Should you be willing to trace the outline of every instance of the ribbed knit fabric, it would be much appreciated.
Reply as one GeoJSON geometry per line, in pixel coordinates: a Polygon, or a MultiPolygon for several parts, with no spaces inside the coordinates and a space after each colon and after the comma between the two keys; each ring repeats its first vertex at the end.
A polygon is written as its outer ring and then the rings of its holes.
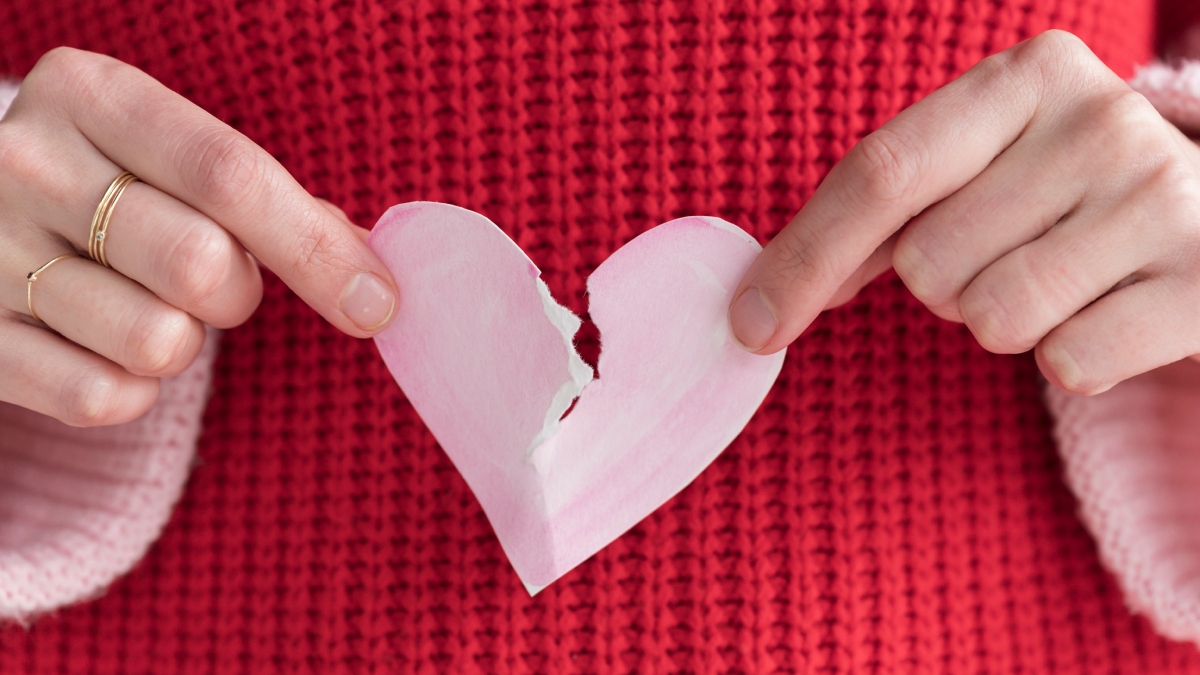
{"type": "Polygon", "coordinates": [[[1132,609],[1150,615],[1160,631],[1177,638],[1200,642],[1200,444],[1200,364],[1187,360],[1120,384],[1107,393],[1090,398],[1070,395],[1056,389],[1048,390],[1048,400],[1058,419],[1055,430],[1065,459],[1067,480],[1080,498],[1082,517],[1096,537],[1102,558],[1116,573],[1132,609]]]}
{"type": "MultiPolygon", "coordinates": [[[[1076,514],[1079,505],[1064,485],[1033,360],[986,354],[962,327],[936,319],[888,276],[847,307],[825,314],[793,348],[774,391],[740,438],[692,486],[597,556],[531,600],[511,572],[476,502],[389,377],[372,345],[336,334],[272,277],[263,307],[248,324],[225,335],[192,481],[162,538],[138,567],[99,599],[0,633],[0,672],[913,672],[1200,673],[1200,651],[1157,636],[1145,619],[1131,615],[1076,514]]],[[[24,0],[0,7],[0,71],[22,76],[43,51],[61,42],[109,53],[139,66],[240,129],[276,155],[306,186],[368,224],[390,204],[419,198],[457,203],[492,217],[530,253],[558,298],[582,312],[585,276],[618,246],[656,223],[693,212],[721,216],[766,240],[780,228],[855,140],[992,51],[1053,25],[1075,31],[1124,76],[1151,57],[1153,14],[1148,0],[1013,0],[658,3],[194,2],[24,0]]],[[[585,358],[598,350],[594,329],[582,339],[585,358]]]]}
{"type": "Polygon", "coordinates": [[[12,404],[0,403],[0,534],[0,617],[20,619],[95,595],[120,574],[129,570],[159,535],[179,495],[191,465],[207,396],[219,332],[210,329],[203,351],[186,371],[162,382],[159,400],[150,413],[129,424],[89,429],[74,428],[12,404]]]}

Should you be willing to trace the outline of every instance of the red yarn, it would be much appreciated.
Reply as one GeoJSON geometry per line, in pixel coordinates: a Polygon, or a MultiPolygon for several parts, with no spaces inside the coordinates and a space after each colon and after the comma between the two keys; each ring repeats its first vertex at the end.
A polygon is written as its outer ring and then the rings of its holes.
{"type": "MultiPolygon", "coordinates": [[[[0,672],[857,672],[1200,673],[1200,652],[1159,637],[1125,609],[1062,483],[1033,360],[986,354],[962,327],[935,319],[891,277],[875,284],[850,306],[825,314],[792,349],[775,390],[741,437],[688,489],[600,554],[532,600],[519,586],[474,498],[393,384],[372,344],[339,335],[271,277],[262,310],[223,341],[197,467],[172,523],[144,562],[100,599],[0,633],[0,672]]],[[[306,186],[368,224],[390,204],[418,199],[453,202],[489,215],[531,254],[557,297],[581,312],[586,274],[622,243],[659,222],[692,212],[721,216],[766,240],[784,224],[854,141],[991,52],[1055,25],[1079,34],[1123,76],[1152,55],[1151,0],[779,0],[651,3],[430,1],[11,0],[0,6],[0,71],[22,76],[48,48],[62,43],[109,53],[141,67],[270,149],[306,186]]]]}

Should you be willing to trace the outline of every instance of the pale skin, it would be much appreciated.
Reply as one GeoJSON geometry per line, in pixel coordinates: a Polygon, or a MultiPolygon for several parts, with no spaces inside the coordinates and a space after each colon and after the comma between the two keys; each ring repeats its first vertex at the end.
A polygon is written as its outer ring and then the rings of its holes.
{"type": "MultiPolygon", "coordinates": [[[[1070,35],[1051,31],[988,59],[865,138],[841,160],[785,230],[768,245],[735,293],[729,316],[735,334],[750,351],[772,354],[795,340],[823,309],[843,303],[891,265],[916,296],[942,318],[965,322],[984,348],[1001,354],[1035,350],[1040,368],[1052,384],[1088,395],[1161,365],[1200,353],[1200,150],[1070,35]]],[[[334,326],[355,337],[370,337],[387,326],[404,294],[364,242],[365,233],[335,207],[310,195],[263,149],[140,71],[107,57],[65,48],[49,52],[28,75],[0,131],[0,399],[82,426],[122,423],[147,412],[157,396],[159,378],[178,374],[194,360],[203,342],[205,323],[225,329],[245,321],[261,301],[262,285],[257,258],[334,326]],[[61,253],[87,251],[88,222],[107,185],[124,168],[143,178],[125,191],[110,223],[106,251],[112,270],[80,257],[60,261],[35,281],[36,322],[27,309],[25,275],[61,253]]]]}
{"type": "Polygon", "coordinates": [[[1098,394],[1129,378],[1200,353],[1200,149],[1069,33],[1050,31],[984,60],[959,78],[901,113],[864,139],[839,162],[788,226],[764,249],[735,292],[730,309],[731,326],[744,347],[762,355],[778,351],[797,338],[823,309],[846,302],[878,274],[892,266],[909,290],[937,316],[965,324],[985,350],[1006,355],[1033,350],[1041,372],[1054,385],[1079,394],[1098,394]]]}
{"type": "Polygon", "coordinates": [[[368,337],[383,329],[394,313],[399,293],[389,272],[365,244],[366,231],[351,224],[339,210],[311,196],[269,154],[242,135],[135,68],[108,57],[62,47],[46,54],[29,73],[0,127],[0,381],[0,398],[80,427],[130,421],[150,409],[157,397],[160,378],[180,373],[196,358],[205,338],[203,322],[222,329],[244,323],[262,299],[262,281],[257,261],[269,268],[330,323],[352,336],[368,337]],[[141,178],[122,194],[107,232],[106,253],[111,270],[83,257],[62,260],[39,275],[31,291],[39,323],[28,312],[26,274],[63,253],[88,250],[89,223],[106,187],[125,168],[141,178]]]}

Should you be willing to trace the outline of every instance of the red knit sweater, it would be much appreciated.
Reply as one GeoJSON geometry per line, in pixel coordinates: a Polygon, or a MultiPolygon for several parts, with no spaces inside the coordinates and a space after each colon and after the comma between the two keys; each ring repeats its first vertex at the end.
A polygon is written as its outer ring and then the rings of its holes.
{"type": "MultiPolygon", "coordinates": [[[[512,573],[479,506],[388,374],[373,345],[337,334],[272,277],[260,312],[224,337],[195,470],[182,503],[149,558],[102,597],[22,627],[0,628],[1,672],[705,672],[1200,673],[1200,651],[1159,637],[1126,610],[1063,486],[1033,359],[984,353],[963,327],[934,318],[891,277],[874,284],[849,306],[827,313],[793,346],[773,393],[739,439],[690,487],[619,540],[532,600],[512,573]]],[[[1052,26],[1074,31],[1123,76],[1153,54],[1152,0],[759,0],[755,2],[428,2],[424,0],[95,0],[8,0],[0,5],[0,72],[23,76],[41,53],[60,43],[105,52],[137,65],[243,131],[279,158],[308,187],[368,225],[390,204],[419,199],[456,203],[490,216],[529,252],[558,298],[582,313],[587,274],[624,242],[659,222],[695,212],[721,216],[766,241],[784,224],[855,140],[985,56],[1052,26]]],[[[583,334],[585,359],[598,351],[595,331],[583,334]]]]}

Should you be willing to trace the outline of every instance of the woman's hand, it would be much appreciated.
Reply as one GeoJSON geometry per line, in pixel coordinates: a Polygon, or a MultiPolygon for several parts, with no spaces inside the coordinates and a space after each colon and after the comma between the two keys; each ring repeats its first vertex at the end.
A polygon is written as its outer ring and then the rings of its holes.
{"type": "Polygon", "coordinates": [[[0,126],[0,398],[76,425],[118,424],[141,415],[155,402],[159,378],[182,372],[200,351],[205,335],[202,323],[229,328],[246,320],[261,300],[262,282],[254,255],[332,324],[354,337],[376,334],[393,315],[398,292],[388,271],[364,243],[365,232],[307,193],[267,151],[135,68],[104,56],[62,47],[46,54],[29,74],[0,126]],[[88,251],[90,222],[105,190],[124,168],[140,177],[121,196],[106,232],[105,250],[111,270],[85,257],[65,258],[39,274],[30,291],[38,322],[29,315],[26,275],[61,254],[88,251]]]}
{"type": "Polygon", "coordinates": [[[963,76],[898,115],[851,150],[782,233],[771,242],[749,270],[734,296],[729,313],[734,333],[752,351],[771,354],[795,339],[822,309],[842,303],[891,265],[909,289],[939,317],[964,322],[985,349],[1001,354],[1035,350],[1040,369],[1051,382],[1074,393],[1094,394],[1140,373],[1200,353],[1200,150],[1071,35],[1053,30],[982,61],[963,76]]]}

